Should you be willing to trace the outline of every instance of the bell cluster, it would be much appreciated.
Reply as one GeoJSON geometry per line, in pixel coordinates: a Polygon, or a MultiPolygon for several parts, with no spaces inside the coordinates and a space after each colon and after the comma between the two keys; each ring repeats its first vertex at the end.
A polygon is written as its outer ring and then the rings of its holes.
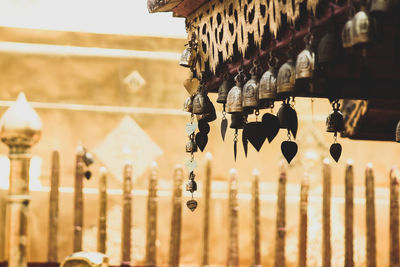
{"type": "MultiPolygon", "coordinates": [[[[370,20],[371,14],[384,14],[390,9],[390,1],[376,0],[371,3],[369,12],[365,6],[361,6],[358,12],[354,12],[354,7],[350,7],[349,18],[340,32],[331,18],[331,25],[319,41],[317,46],[314,42],[315,37],[312,27],[304,38],[305,48],[296,55],[294,33],[288,48],[286,60],[279,68],[278,59],[272,50],[270,51],[266,70],[262,72],[260,59],[256,57],[251,68],[249,78],[244,71],[244,67],[241,65],[233,78],[226,69],[222,74],[222,82],[218,88],[218,97],[216,102],[223,105],[223,121],[226,113],[231,114],[230,128],[235,129],[234,152],[236,156],[237,129],[243,129],[242,142],[247,155],[247,143],[252,144],[258,152],[265,140],[272,141],[280,129],[287,129],[288,140],[282,143],[282,152],[289,163],[297,153],[297,145],[291,140],[296,138],[298,123],[297,114],[294,108],[295,103],[294,98],[301,92],[307,92],[311,95],[318,94],[318,90],[330,90],[332,80],[329,75],[339,58],[343,56],[343,48],[348,49],[358,46],[365,50],[367,43],[371,41],[371,24],[370,20]],[[275,101],[283,101],[277,115],[268,112],[263,115],[259,122],[258,118],[261,109],[273,109],[275,101]],[[257,118],[255,122],[248,122],[248,115],[255,113],[257,118]]],[[[198,121],[208,123],[216,119],[215,109],[207,94],[204,81],[198,85],[197,90],[193,89],[193,81],[196,77],[195,70],[197,53],[195,48],[197,44],[193,35],[179,63],[183,66],[190,67],[192,71],[189,86],[184,85],[191,95],[185,101],[184,110],[195,115],[198,121]]],[[[326,131],[334,134],[334,141],[330,149],[331,154],[335,161],[339,160],[342,150],[341,145],[337,141],[337,134],[344,131],[344,120],[340,108],[339,99],[333,98],[331,102],[333,110],[326,120],[326,131]]],[[[221,133],[224,140],[226,128],[226,121],[221,124],[221,133]]],[[[396,139],[400,141],[400,136],[396,139]]]]}

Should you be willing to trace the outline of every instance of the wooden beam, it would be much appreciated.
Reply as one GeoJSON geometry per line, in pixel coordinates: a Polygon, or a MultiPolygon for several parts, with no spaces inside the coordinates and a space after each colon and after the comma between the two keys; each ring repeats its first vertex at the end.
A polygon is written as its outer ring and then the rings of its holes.
{"type": "Polygon", "coordinates": [[[148,10],[150,13],[161,12],[165,12],[172,11],[176,6],[182,2],[182,0],[148,0],[147,2],[148,10]]]}

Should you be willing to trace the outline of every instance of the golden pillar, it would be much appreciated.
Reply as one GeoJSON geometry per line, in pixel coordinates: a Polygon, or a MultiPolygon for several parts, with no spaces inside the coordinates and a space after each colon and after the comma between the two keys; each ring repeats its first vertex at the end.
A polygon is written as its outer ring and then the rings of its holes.
{"type": "Polygon", "coordinates": [[[122,215],[121,248],[121,266],[130,266],[131,262],[131,238],[132,216],[132,163],[127,160],[124,165],[123,191],[122,215]]]}
{"type": "Polygon", "coordinates": [[[330,267],[331,265],[331,206],[331,170],[330,161],[326,158],[323,163],[323,193],[322,214],[323,218],[322,219],[322,226],[323,230],[322,237],[322,267],[330,267]]]}
{"type": "Polygon", "coordinates": [[[238,190],[237,179],[237,173],[236,169],[230,169],[229,193],[229,209],[228,218],[229,222],[228,233],[229,233],[228,240],[228,259],[227,266],[230,267],[239,266],[239,238],[238,213],[239,207],[237,197],[238,190]]]}
{"type": "Polygon", "coordinates": [[[169,249],[169,262],[168,266],[174,267],[179,266],[180,250],[181,231],[182,209],[182,192],[183,174],[183,170],[181,165],[177,165],[174,171],[173,186],[172,207],[171,226],[170,230],[169,249]]]}
{"type": "Polygon", "coordinates": [[[353,233],[354,217],[354,204],[353,200],[354,196],[354,183],[353,164],[353,160],[348,160],[346,168],[345,177],[345,258],[344,267],[354,267],[353,247],[354,231],[353,233]]]}
{"type": "Polygon", "coordinates": [[[105,254],[107,249],[106,245],[107,239],[107,170],[105,167],[101,167],[100,170],[99,193],[99,213],[98,232],[97,247],[97,251],[105,254]]]}
{"type": "Polygon", "coordinates": [[[400,266],[400,258],[399,251],[400,253],[399,244],[399,236],[400,238],[399,229],[399,185],[400,173],[397,167],[393,167],[390,172],[390,212],[389,216],[390,224],[390,262],[389,266],[391,267],[400,266]]]}
{"type": "Polygon", "coordinates": [[[254,267],[259,266],[263,266],[261,265],[260,234],[260,209],[259,186],[259,177],[260,173],[257,169],[253,169],[253,175],[252,198],[252,238],[253,248],[252,265],[250,265],[254,267]]]}
{"type": "Polygon", "coordinates": [[[84,206],[83,189],[84,167],[84,163],[83,159],[84,153],[84,148],[79,144],[76,149],[76,158],[75,173],[74,196],[74,210],[73,241],[73,251],[76,252],[82,251],[82,238],[83,230],[84,206]]]}
{"type": "Polygon", "coordinates": [[[16,101],[4,114],[0,122],[0,137],[2,142],[9,146],[10,172],[10,176],[8,200],[6,218],[6,250],[5,254],[8,261],[8,267],[27,267],[28,220],[30,196],[29,195],[29,169],[31,156],[30,152],[30,148],[40,140],[42,124],[38,115],[28,103],[23,93],[20,93],[16,101]]]}
{"type": "Polygon", "coordinates": [[[152,162],[151,173],[149,178],[149,182],[147,204],[146,230],[146,266],[156,266],[156,250],[157,228],[157,183],[158,167],[156,162],[152,162]]]}
{"type": "Polygon", "coordinates": [[[202,246],[203,244],[202,253],[202,262],[201,266],[208,266],[209,264],[209,239],[210,217],[210,202],[211,196],[210,198],[211,192],[211,170],[212,154],[208,152],[207,151],[206,158],[206,173],[204,185],[204,204],[203,227],[203,241],[202,246]]]}
{"type": "Polygon", "coordinates": [[[287,176],[285,164],[283,161],[280,164],[280,172],[278,188],[277,203],[276,223],[275,258],[275,267],[285,267],[285,251],[286,219],[286,188],[287,176]]]}
{"type": "Polygon", "coordinates": [[[299,247],[298,256],[298,267],[307,267],[307,241],[308,235],[307,237],[308,225],[308,207],[309,185],[309,177],[307,173],[305,173],[303,178],[301,182],[300,199],[299,210],[299,236],[298,249],[299,247]]]}
{"type": "Polygon", "coordinates": [[[376,229],[375,206],[375,202],[374,179],[374,175],[371,162],[370,164],[369,162],[365,171],[365,178],[366,210],[366,240],[367,244],[366,247],[366,267],[377,267],[376,250],[376,229]]]}
{"type": "Polygon", "coordinates": [[[59,177],[60,171],[59,152],[55,150],[52,154],[51,180],[51,186],[49,202],[49,226],[48,249],[48,262],[58,262],[58,244],[57,240],[58,232],[59,203],[59,177]]]}

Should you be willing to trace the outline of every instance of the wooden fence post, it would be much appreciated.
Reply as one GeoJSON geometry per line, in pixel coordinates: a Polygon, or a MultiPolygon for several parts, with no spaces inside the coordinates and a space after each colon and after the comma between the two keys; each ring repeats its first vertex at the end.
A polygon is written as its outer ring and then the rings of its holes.
{"type": "Polygon", "coordinates": [[[204,186],[204,191],[203,189],[204,195],[204,204],[203,227],[203,238],[202,261],[202,266],[208,266],[209,264],[209,236],[210,214],[210,206],[211,184],[212,167],[211,169],[212,156],[211,153],[207,152],[206,157],[206,168],[204,186]]]}
{"type": "Polygon", "coordinates": [[[376,254],[376,230],[375,219],[376,221],[375,214],[375,203],[374,180],[374,176],[371,162],[367,166],[365,173],[366,201],[366,259],[367,267],[377,267],[376,254]]]}
{"type": "Polygon", "coordinates": [[[348,160],[345,173],[345,262],[344,267],[354,267],[353,246],[353,237],[354,213],[353,209],[354,205],[353,201],[354,195],[354,183],[353,164],[353,160],[348,160]]]}
{"type": "Polygon", "coordinates": [[[157,183],[158,167],[156,162],[153,162],[151,168],[151,174],[149,178],[148,194],[147,203],[147,208],[146,231],[146,266],[156,266],[156,249],[157,227],[157,183]]]}
{"type": "Polygon", "coordinates": [[[298,246],[299,250],[298,259],[298,267],[307,267],[307,240],[308,218],[308,204],[309,184],[309,180],[307,174],[305,174],[301,182],[300,196],[299,213],[299,241],[298,246]]]}
{"type": "Polygon", "coordinates": [[[287,177],[285,164],[282,160],[279,167],[280,172],[278,188],[277,203],[276,226],[276,230],[275,253],[275,267],[285,267],[285,251],[286,217],[285,219],[286,213],[286,185],[287,177]]]}
{"type": "Polygon", "coordinates": [[[107,170],[104,166],[100,168],[99,192],[99,214],[98,231],[97,248],[98,252],[104,253],[105,255],[107,248],[106,244],[107,240],[107,170]]]}
{"type": "Polygon", "coordinates": [[[169,266],[174,267],[179,266],[180,250],[181,227],[182,207],[182,192],[183,174],[183,170],[181,165],[176,165],[174,172],[174,180],[172,202],[172,211],[171,222],[170,235],[169,258],[169,266]]]}
{"type": "Polygon", "coordinates": [[[259,187],[259,178],[260,174],[258,170],[254,169],[253,171],[253,175],[252,198],[252,224],[251,222],[252,230],[253,255],[252,263],[252,266],[261,266],[260,243],[260,210],[259,187]]]}
{"type": "Polygon", "coordinates": [[[331,222],[330,224],[331,217],[330,213],[331,205],[331,170],[330,163],[329,159],[324,159],[323,164],[323,205],[322,210],[323,208],[322,215],[323,232],[322,239],[322,267],[330,267],[331,265],[331,222]]]}
{"type": "Polygon", "coordinates": [[[392,167],[390,174],[390,235],[389,233],[390,239],[390,267],[398,267],[400,263],[399,258],[399,176],[399,171],[397,167],[392,167]]]}
{"type": "Polygon", "coordinates": [[[237,173],[236,169],[230,169],[229,191],[229,195],[228,206],[229,204],[228,217],[229,222],[228,229],[228,257],[227,266],[230,267],[239,266],[239,255],[238,230],[239,232],[238,225],[238,212],[239,206],[238,208],[237,193],[238,189],[237,180],[237,173]]]}
{"type": "Polygon", "coordinates": [[[48,248],[48,254],[47,261],[53,263],[58,262],[58,227],[59,205],[59,179],[60,169],[59,152],[55,150],[52,153],[51,164],[51,185],[49,203],[49,225],[48,248]]]}
{"type": "Polygon", "coordinates": [[[125,163],[123,173],[123,195],[122,204],[123,206],[122,213],[121,250],[121,266],[130,266],[131,260],[131,238],[132,216],[132,163],[128,159],[125,163]]]}
{"type": "Polygon", "coordinates": [[[74,229],[73,248],[73,252],[77,252],[82,250],[82,235],[84,207],[83,204],[83,187],[84,167],[84,163],[83,159],[84,151],[83,147],[79,145],[76,150],[75,182],[74,195],[74,229]]]}

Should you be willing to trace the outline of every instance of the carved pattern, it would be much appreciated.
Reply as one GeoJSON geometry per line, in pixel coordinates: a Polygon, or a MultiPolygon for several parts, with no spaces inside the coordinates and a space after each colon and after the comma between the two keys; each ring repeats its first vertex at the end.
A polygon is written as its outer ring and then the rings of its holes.
{"type": "MultiPolygon", "coordinates": [[[[275,37],[282,23],[283,14],[287,16],[287,23],[294,24],[295,20],[300,17],[300,4],[306,0],[283,1],[279,0],[260,0],[256,1],[250,0],[229,0],[225,1],[213,0],[204,5],[187,18],[187,30],[189,38],[195,31],[199,40],[200,68],[204,70],[205,62],[208,62],[211,70],[214,72],[219,62],[219,53],[221,53],[224,61],[230,58],[234,52],[234,43],[237,42],[237,46],[240,53],[244,54],[251,43],[247,35],[253,34],[254,38],[254,45],[260,47],[266,28],[275,37]]],[[[319,0],[307,0],[307,11],[311,11],[315,14],[316,7],[319,0]]]]}

